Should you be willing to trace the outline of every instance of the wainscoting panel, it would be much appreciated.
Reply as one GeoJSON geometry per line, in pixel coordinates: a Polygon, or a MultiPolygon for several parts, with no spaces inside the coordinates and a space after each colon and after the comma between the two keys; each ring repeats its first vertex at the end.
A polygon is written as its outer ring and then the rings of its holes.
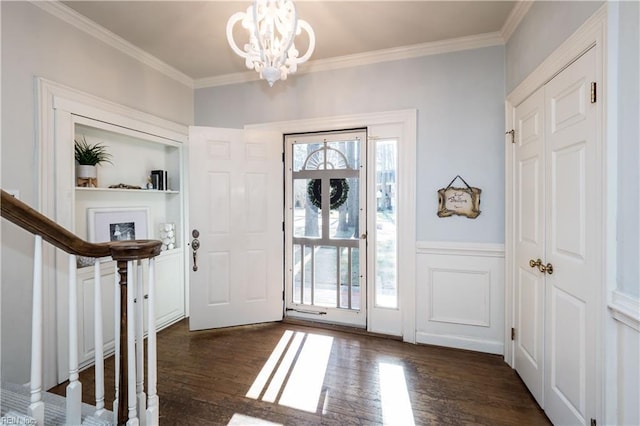
{"type": "Polygon", "coordinates": [[[615,290],[611,296],[609,307],[610,312],[615,321],[615,333],[617,350],[612,352],[616,354],[616,392],[617,396],[615,410],[617,416],[614,420],[616,424],[625,425],[640,425],[640,419],[640,377],[640,299],[615,290]]]}
{"type": "Polygon", "coordinates": [[[504,248],[501,244],[418,242],[417,248],[416,335],[417,342],[499,354],[503,354],[504,348],[504,248]]]}

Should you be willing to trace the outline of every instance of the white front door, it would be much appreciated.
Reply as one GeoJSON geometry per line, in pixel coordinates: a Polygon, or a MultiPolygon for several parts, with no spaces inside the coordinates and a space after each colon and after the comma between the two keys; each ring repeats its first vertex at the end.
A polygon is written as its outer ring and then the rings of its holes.
{"type": "Polygon", "coordinates": [[[201,127],[191,127],[189,134],[189,210],[190,235],[186,236],[190,253],[190,329],[195,330],[281,320],[283,313],[283,244],[282,217],[283,195],[282,135],[262,132],[201,127]]]}
{"type": "Polygon", "coordinates": [[[366,304],[367,297],[366,282],[366,147],[367,133],[364,129],[356,131],[290,135],[285,138],[286,188],[286,261],[287,315],[297,317],[365,327],[367,323],[366,304]]]}
{"type": "Polygon", "coordinates": [[[536,268],[530,267],[530,262],[544,256],[544,157],[543,153],[544,135],[544,88],[541,88],[515,109],[516,146],[514,150],[515,154],[515,244],[514,323],[515,327],[514,350],[514,367],[540,406],[544,406],[543,390],[544,386],[544,275],[536,268]]]}
{"type": "Polygon", "coordinates": [[[596,377],[597,337],[599,312],[597,308],[598,294],[602,284],[601,268],[602,262],[602,188],[599,150],[598,105],[590,100],[591,83],[596,81],[596,51],[591,49],[552,80],[545,86],[546,194],[545,223],[545,263],[553,265],[553,272],[546,272],[545,412],[554,424],[589,424],[590,418],[596,418],[596,377]]]}

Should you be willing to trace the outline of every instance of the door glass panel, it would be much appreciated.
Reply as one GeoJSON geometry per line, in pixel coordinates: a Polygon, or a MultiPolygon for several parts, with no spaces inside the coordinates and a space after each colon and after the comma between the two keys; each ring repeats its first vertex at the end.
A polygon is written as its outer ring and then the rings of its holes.
{"type": "Polygon", "coordinates": [[[350,247],[339,247],[340,259],[339,268],[340,280],[339,307],[350,309],[360,309],[360,288],[359,265],[359,249],[350,247]]]}
{"type": "Polygon", "coordinates": [[[293,233],[294,237],[305,237],[312,238],[320,236],[321,224],[321,217],[322,213],[320,209],[309,202],[307,192],[309,187],[312,183],[312,179],[293,179],[293,233]]]}
{"type": "Polygon", "coordinates": [[[362,307],[360,287],[360,234],[365,225],[361,221],[361,198],[360,175],[364,172],[361,167],[361,151],[364,138],[358,136],[337,140],[317,142],[324,136],[320,135],[317,140],[306,136],[304,141],[297,141],[292,144],[291,190],[289,194],[292,213],[292,278],[293,288],[291,300],[294,304],[359,311],[362,307]]]}
{"type": "Polygon", "coordinates": [[[330,237],[333,239],[359,239],[359,222],[360,210],[359,184],[359,179],[355,178],[348,178],[344,179],[331,179],[331,187],[330,194],[332,199],[338,199],[336,192],[345,193],[346,191],[345,201],[339,208],[330,210],[330,237]]]}
{"type": "Polygon", "coordinates": [[[329,307],[337,307],[337,290],[336,286],[337,262],[337,254],[336,247],[326,246],[320,246],[316,248],[315,265],[315,278],[314,299],[312,303],[318,306],[329,307]]]}
{"type": "Polygon", "coordinates": [[[398,308],[397,271],[397,219],[396,215],[397,195],[396,175],[397,169],[397,140],[380,140],[375,142],[375,175],[376,195],[375,244],[375,305],[379,307],[398,308]]]}

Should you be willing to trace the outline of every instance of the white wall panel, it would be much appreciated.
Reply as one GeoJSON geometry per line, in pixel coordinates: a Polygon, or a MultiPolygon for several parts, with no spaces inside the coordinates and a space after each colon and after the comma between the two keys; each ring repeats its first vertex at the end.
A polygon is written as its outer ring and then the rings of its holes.
{"type": "Polygon", "coordinates": [[[424,242],[418,242],[417,254],[416,338],[419,343],[433,344],[499,354],[504,354],[504,255],[502,245],[496,244],[424,242]]]}
{"type": "Polygon", "coordinates": [[[640,425],[640,389],[640,332],[637,330],[619,321],[617,327],[618,346],[617,361],[619,367],[617,379],[618,387],[617,391],[618,397],[618,424],[623,425],[640,425]]]}
{"type": "Polygon", "coordinates": [[[612,347],[612,357],[608,360],[611,379],[615,386],[615,399],[609,408],[610,412],[607,419],[611,423],[623,425],[636,425],[640,424],[640,377],[640,299],[615,289],[611,295],[611,300],[609,308],[613,320],[612,331],[613,338],[609,343],[612,347]]]}
{"type": "Polygon", "coordinates": [[[430,290],[428,303],[429,321],[478,326],[490,327],[490,272],[484,271],[433,268],[429,270],[430,275],[427,284],[430,290]]]}

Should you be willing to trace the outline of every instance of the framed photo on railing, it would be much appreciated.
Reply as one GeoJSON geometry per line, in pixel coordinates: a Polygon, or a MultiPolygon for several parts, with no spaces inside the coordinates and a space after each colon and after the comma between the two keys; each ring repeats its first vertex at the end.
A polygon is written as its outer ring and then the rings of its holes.
{"type": "Polygon", "coordinates": [[[119,241],[149,238],[149,230],[148,226],[149,218],[149,208],[145,207],[127,207],[125,208],[91,208],[87,209],[88,236],[89,242],[102,242],[119,241]]]}

